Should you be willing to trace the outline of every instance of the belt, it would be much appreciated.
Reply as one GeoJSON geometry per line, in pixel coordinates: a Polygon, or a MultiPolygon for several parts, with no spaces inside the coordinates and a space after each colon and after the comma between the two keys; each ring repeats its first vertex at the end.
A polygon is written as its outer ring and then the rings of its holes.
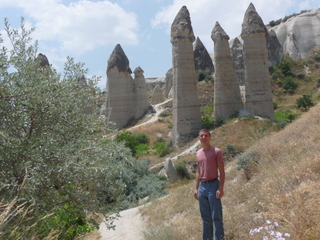
{"type": "Polygon", "coordinates": [[[214,182],[219,178],[213,178],[215,179],[207,180],[200,180],[201,183],[206,184],[214,182]]]}

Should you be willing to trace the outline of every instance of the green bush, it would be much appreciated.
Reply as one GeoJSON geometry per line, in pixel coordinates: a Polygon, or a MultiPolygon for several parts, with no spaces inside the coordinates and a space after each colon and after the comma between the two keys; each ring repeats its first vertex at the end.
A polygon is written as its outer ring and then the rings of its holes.
{"type": "Polygon", "coordinates": [[[286,93],[293,94],[296,89],[298,88],[298,83],[291,78],[289,77],[287,77],[283,82],[283,87],[286,93]]]}
{"type": "Polygon", "coordinates": [[[125,146],[132,150],[132,154],[133,156],[137,156],[137,153],[141,154],[144,151],[142,150],[147,150],[146,147],[150,140],[149,137],[144,134],[133,135],[131,132],[125,131],[118,134],[115,139],[117,142],[121,142],[121,141],[125,142],[125,146]]]}
{"type": "Polygon", "coordinates": [[[185,164],[181,163],[177,163],[176,165],[175,163],[175,168],[177,173],[180,178],[185,179],[190,179],[190,175],[187,168],[185,164]]]}
{"type": "Polygon", "coordinates": [[[307,111],[310,107],[314,106],[314,104],[312,100],[311,95],[303,95],[303,96],[296,100],[296,104],[297,108],[302,110],[307,111]]]}
{"type": "Polygon", "coordinates": [[[275,111],[275,116],[277,121],[286,121],[284,122],[290,123],[298,117],[300,115],[292,113],[292,111],[290,110],[278,110],[280,111],[275,111]]]}
{"type": "Polygon", "coordinates": [[[250,152],[241,155],[236,159],[238,159],[237,164],[237,169],[240,170],[244,170],[245,175],[248,180],[251,178],[254,172],[254,170],[256,166],[259,162],[260,157],[258,153],[254,152],[250,152]]]}
{"type": "Polygon", "coordinates": [[[166,141],[162,138],[157,138],[153,146],[153,148],[155,151],[155,153],[161,157],[163,157],[168,154],[172,152],[173,150],[172,146],[172,142],[164,142],[166,141]]]}

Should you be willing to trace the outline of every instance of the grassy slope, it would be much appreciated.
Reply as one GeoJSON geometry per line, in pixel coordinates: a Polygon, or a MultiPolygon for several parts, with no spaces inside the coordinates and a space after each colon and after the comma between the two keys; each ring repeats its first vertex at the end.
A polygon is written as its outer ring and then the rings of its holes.
{"type": "MultiPolygon", "coordinates": [[[[318,104],[281,131],[277,131],[277,126],[269,121],[261,121],[249,119],[240,121],[233,119],[221,127],[214,130],[212,144],[223,149],[229,142],[238,148],[246,150],[245,154],[251,151],[258,153],[260,163],[253,171],[253,177],[248,181],[243,172],[236,169],[236,158],[226,164],[227,179],[225,189],[225,196],[223,200],[226,235],[228,240],[251,239],[260,239],[264,236],[271,237],[270,231],[265,230],[249,235],[250,230],[261,227],[270,227],[276,221],[279,225],[277,231],[290,234],[290,239],[300,240],[305,239],[320,239],[320,227],[317,222],[320,217],[320,121],[320,105],[318,104]],[[271,225],[265,222],[271,220],[271,225]]],[[[201,221],[198,208],[198,203],[193,197],[193,180],[176,184],[169,187],[170,194],[165,198],[154,203],[143,209],[143,214],[149,225],[149,230],[146,235],[146,239],[172,240],[201,239],[201,221]]],[[[278,94],[279,89],[274,91],[274,101],[278,103],[279,109],[291,109],[295,114],[299,112],[294,108],[295,100],[305,94],[312,94],[313,101],[317,102],[316,82],[320,75],[318,66],[312,65],[312,80],[301,80],[295,95],[278,94]]],[[[296,64],[293,68],[295,72],[300,71],[304,63],[296,64]]],[[[190,155],[179,160],[195,160],[195,155],[190,155]]]]}

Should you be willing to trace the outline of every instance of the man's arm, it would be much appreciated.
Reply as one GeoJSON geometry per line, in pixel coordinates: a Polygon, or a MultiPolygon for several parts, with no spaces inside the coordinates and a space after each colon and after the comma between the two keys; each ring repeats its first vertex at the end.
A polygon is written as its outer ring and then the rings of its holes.
{"type": "Polygon", "coordinates": [[[219,176],[220,182],[220,186],[216,193],[216,197],[218,198],[222,198],[224,194],[224,190],[225,176],[224,163],[222,162],[220,163],[218,163],[219,176]]]}
{"type": "Polygon", "coordinates": [[[197,171],[196,175],[196,179],[194,191],[194,196],[197,201],[198,199],[198,194],[199,180],[199,165],[197,171]]]}

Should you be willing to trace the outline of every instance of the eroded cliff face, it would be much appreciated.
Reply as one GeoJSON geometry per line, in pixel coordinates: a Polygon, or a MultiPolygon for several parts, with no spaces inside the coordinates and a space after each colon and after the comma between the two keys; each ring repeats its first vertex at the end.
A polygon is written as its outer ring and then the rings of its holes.
{"type": "Polygon", "coordinates": [[[301,14],[290,18],[285,22],[271,28],[275,32],[278,39],[283,49],[283,54],[287,52],[292,59],[304,59],[312,49],[316,46],[320,46],[320,8],[318,8],[301,14]]]}

